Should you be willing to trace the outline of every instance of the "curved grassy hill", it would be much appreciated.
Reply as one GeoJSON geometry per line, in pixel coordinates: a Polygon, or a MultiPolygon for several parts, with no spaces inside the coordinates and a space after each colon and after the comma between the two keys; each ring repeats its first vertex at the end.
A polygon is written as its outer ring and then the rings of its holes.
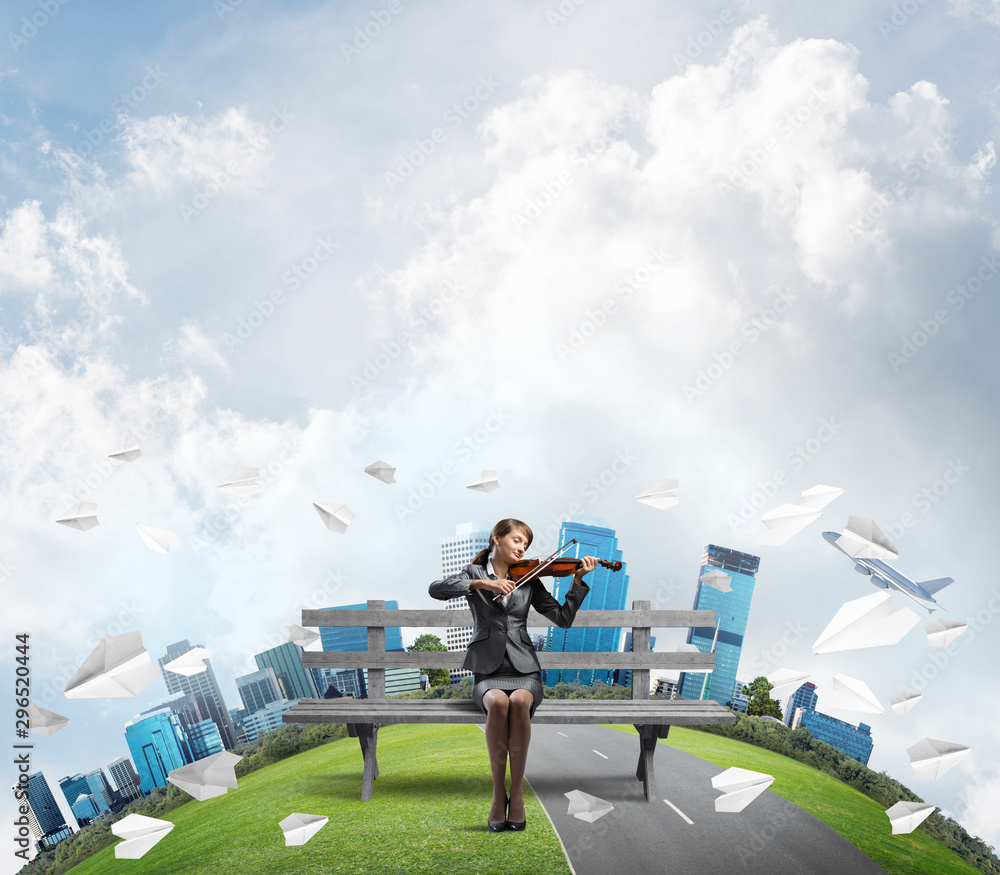
{"type": "MultiPolygon", "coordinates": [[[[340,873],[511,873],[512,845],[516,845],[516,873],[570,873],[559,842],[536,799],[526,792],[527,817],[534,827],[526,833],[495,835],[486,831],[485,820],[491,783],[485,769],[485,746],[481,731],[475,726],[406,725],[381,728],[379,751],[381,773],[371,802],[359,800],[361,757],[356,739],[342,739],[297,755],[240,778],[240,789],[204,802],[193,801],[164,816],[177,826],[140,860],[115,860],[113,847],[105,849],[71,870],[72,875],[163,873],[174,875],[284,875],[340,873]],[[331,821],[304,846],[286,848],[278,822],[292,812],[327,815],[331,821]]],[[[882,807],[836,779],[784,756],[727,738],[675,727],[666,743],[726,768],[735,765],[775,775],[772,791],[807,810],[839,832],[892,875],[977,875],[977,871],[921,832],[892,837],[882,807]]]]}

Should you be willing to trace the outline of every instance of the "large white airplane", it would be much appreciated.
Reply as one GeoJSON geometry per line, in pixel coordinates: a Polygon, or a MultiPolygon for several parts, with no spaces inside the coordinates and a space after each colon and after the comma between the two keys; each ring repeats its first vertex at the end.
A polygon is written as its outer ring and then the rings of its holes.
{"type": "Polygon", "coordinates": [[[917,582],[912,580],[884,561],[883,556],[896,557],[898,553],[884,534],[872,520],[851,516],[844,532],[824,532],[822,537],[855,562],[855,570],[870,577],[875,586],[888,590],[893,589],[902,593],[923,606],[932,614],[939,606],[933,595],[955,581],[949,577],[917,582]]]}

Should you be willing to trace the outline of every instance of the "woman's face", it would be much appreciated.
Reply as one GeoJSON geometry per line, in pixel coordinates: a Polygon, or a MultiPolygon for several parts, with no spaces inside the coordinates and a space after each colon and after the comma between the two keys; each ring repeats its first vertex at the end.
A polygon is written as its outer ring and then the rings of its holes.
{"type": "Polygon", "coordinates": [[[500,561],[509,565],[521,560],[529,545],[526,535],[520,530],[515,528],[503,537],[494,539],[494,545],[495,557],[500,561]]]}

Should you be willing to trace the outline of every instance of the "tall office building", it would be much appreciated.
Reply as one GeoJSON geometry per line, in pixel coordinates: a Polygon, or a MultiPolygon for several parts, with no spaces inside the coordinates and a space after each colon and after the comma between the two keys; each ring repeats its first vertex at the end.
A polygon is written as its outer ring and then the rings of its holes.
{"type": "Polygon", "coordinates": [[[716,614],[716,627],[696,627],[688,631],[687,642],[694,645],[702,652],[715,651],[715,668],[711,673],[695,672],[682,673],[679,686],[682,699],[712,699],[726,706],[732,702],[741,652],[760,558],[709,543],[704,551],[694,605],[694,610],[714,610],[716,614]],[[719,569],[731,577],[728,584],[732,591],[725,592],[700,580],[708,572],[719,569]]]}
{"type": "Polygon", "coordinates": [[[735,682],[732,694],[732,710],[736,711],[740,713],[747,714],[749,705],[749,696],[743,693],[743,688],[750,683],[739,679],[735,682]]]}
{"type": "Polygon", "coordinates": [[[278,683],[282,698],[289,700],[305,698],[320,698],[312,674],[303,667],[302,660],[303,647],[292,642],[287,642],[279,646],[255,655],[255,660],[260,670],[272,669],[278,683]]]}
{"type": "Polygon", "coordinates": [[[102,770],[98,768],[87,774],[86,777],[91,793],[100,812],[105,814],[109,811],[114,798],[110,785],[102,770]]]}
{"type": "MultiPolygon", "coordinates": [[[[575,538],[578,543],[559,554],[566,557],[594,556],[607,561],[621,561],[622,557],[614,530],[609,527],[605,519],[587,515],[574,515],[560,526],[560,547],[575,538]]],[[[618,652],[621,638],[621,628],[581,627],[574,626],[568,629],[550,627],[547,634],[547,650],[551,652],[618,652]]],[[[599,566],[584,579],[591,589],[580,610],[621,610],[625,609],[628,590],[628,570],[624,567],[618,572],[599,566]]],[[[611,685],[614,671],[570,668],[543,670],[543,684],[552,686],[559,682],[592,685],[596,679],[611,685]]],[[[551,580],[551,593],[561,604],[573,584],[573,576],[562,577],[542,578],[547,586],[551,580]]]]}
{"type": "Polygon", "coordinates": [[[794,718],[796,709],[800,708],[816,710],[818,702],[818,696],[816,692],[816,685],[811,682],[806,682],[797,689],[791,696],[786,707],[784,723],[791,728],[794,718]]]}
{"type": "Polygon", "coordinates": [[[42,772],[28,774],[27,791],[26,797],[19,789],[20,785],[15,784],[12,789],[16,792],[18,807],[27,803],[29,810],[28,814],[29,826],[35,838],[36,849],[41,850],[43,846],[51,846],[69,836],[72,832],[61,811],[42,772]]]}
{"type": "Polygon", "coordinates": [[[280,699],[251,714],[243,715],[243,728],[248,741],[252,742],[262,734],[281,728],[284,724],[281,716],[299,701],[280,699]]]}
{"type": "Polygon", "coordinates": [[[81,794],[89,795],[91,792],[89,783],[85,775],[79,773],[71,777],[64,777],[58,781],[60,787],[66,800],[68,805],[72,806],[81,794]]]}
{"type": "Polygon", "coordinates": [[[83,825],[93,820],[99,816],[100,811],[93,795],[86,795],[81,793],[76,800],[70,807],[79,825],[83,825]]]}
{"type": "Polygon", "coordinates": [[[246,713],[252,714],[271,703],[281,698],[277,677],[272,668],[267,668],[235,678],[235,680],[246,713]]]}
{"type": "Polygon", "coordinates": [[[119,797],[124,801],[130,801],[141,798],[143,794],[140,785],[140,780],[131,761],[128,757],[120,757],[108,765],[108,770],[116,786],[119,797]]]}
{"type": "Polygon", "coordinates": [[[191,754],[189,741],[178,716],[168,707],[162,707],[153,711],[138,715],[126,724],[126,740],[138,772],[142,791],[147,794],[157,787],[166,786],[169,772],[194,761],[191,754]]]}
{"type": "Polygon", "coordinates": [[[196,674],[188,676],[163,669],[165,665],[200,645],[191,645],[187,639],[168,646],[166,655],[159,660],[168,692],[174,694],[202,696],[210,718],[215,722],[224,747],[228,750],[236,746],[235,736],[228,715],[228,711],[209,659],[205,659],[205,670],[196,674]]]}
{"type": "MultiPolygon", "coordinates": [[[[441,539],[442,578],[447,578],[461,572],[481,550],[489,546],[489,535],[491,528],[488,524],[468,522],[456,526],[454,535],[441,539]]],[[[450,627],[445,628],[445,645],[449,652],[465,652],[472,637],[473,627],[450,627]]],[[[464,595],[447,601],[445,605],[446,610],[468,610],[468,603],[464,595]]],[[[459,669],[453,669],[450,673],[450,681],[455,684],[466,677],[471,677],[473,673],[459,669]]]]}
{"type": "Polygon", "coordinates": [[[859,723],[857,727],[847,722],[816,711],[810,708],[799,708],[794,711],[791,729],[804,728],[809,730],[814,739],[826,742],[846,755],[855,759],[866,766],[873,747],[869,724],[859,723]]]}

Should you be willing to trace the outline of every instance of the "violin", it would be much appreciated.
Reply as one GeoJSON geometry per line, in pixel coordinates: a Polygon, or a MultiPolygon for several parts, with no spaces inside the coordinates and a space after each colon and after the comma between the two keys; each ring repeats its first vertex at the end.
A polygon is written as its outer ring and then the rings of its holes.
{"type": "MultiPolygon", "coordinates": [[[[549,576],[560,577],[575,575],[582,564],[582,559],[570,558],[560,558],[546,562],[541,559],[534,559],[522,560],[511,565],[508,569],[508,578],[517,582],[530,573],[533,577],[549,576]]],[[[598,559],[598,565],[609,569],[614,572],[620,571],[623,565],[621,561],[612,562],[598,559]]]]}

